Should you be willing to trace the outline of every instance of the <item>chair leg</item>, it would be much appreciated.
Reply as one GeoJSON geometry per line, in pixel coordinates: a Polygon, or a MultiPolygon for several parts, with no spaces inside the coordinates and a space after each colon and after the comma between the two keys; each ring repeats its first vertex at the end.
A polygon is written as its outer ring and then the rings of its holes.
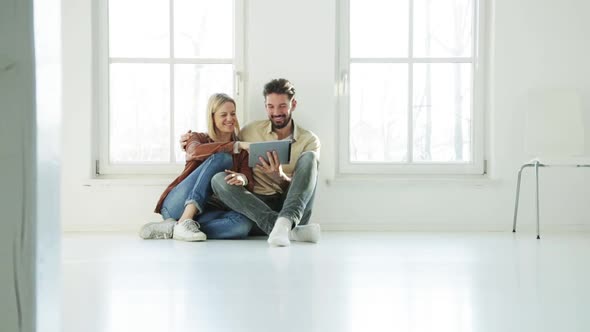
{"type": "Polygon", "coordinates": [[[513,232],[517,231],[516,230],[517,216],[518,212],[519,200],[520,191],[521,179],[522,172],[525,167],[529,166],[530,165],[526,164],[522,166],[521,166],[518,172],[517,183],[516,192],[515,203],[513,221],[513,232]]]}
{"type": "Polygon", "coordinates": [[[535,164],[535,168],[536,186],[536,214],[537,234],[537,239],[540,239],[540,232],[539,211],[539,166],[540,162],[536,160],[535,164]]]}

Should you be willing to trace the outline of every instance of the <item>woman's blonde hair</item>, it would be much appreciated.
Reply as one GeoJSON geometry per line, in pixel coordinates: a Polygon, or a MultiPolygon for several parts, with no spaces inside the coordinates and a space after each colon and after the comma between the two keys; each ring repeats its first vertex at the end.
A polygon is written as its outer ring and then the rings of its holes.
{"type": "MultiPolygon", "coordinates": [[[[235,100],[228,95],[223,93],[215,93],[209,98],[207,107],[208,117],[208,134],[213,141],[217,141],[218,139],[217,131],[216,131],[214,119],[214,114],[219,110],[221,106],[227,102],[231,102],[237,109],[236,105],[235,100]]],[[[238,136],[237,135],[240,129],[239,122],[236,116],[235,129],[234,136],[238,136]]]]}

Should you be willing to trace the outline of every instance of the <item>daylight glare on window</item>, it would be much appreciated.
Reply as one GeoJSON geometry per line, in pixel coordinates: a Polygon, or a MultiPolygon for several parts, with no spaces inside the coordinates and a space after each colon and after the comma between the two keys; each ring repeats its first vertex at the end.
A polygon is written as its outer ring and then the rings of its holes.
{"type": "Polygon", "coordinates": [[[137,165],[142,164],[171,164],[184,162],[184,152],[180,150],[178,142],[179,136],[190,129],[194,131],[207,131],[206,103],[210,95],[217,92],[233,95],[234,83],[234,0],[155,0],[146,2],[138,0],[108,1],[108,111],[108,163],[113,164],[137,165]]]}
{"type": "Polygon", "coordinates": [[[407,0],[403,1],[373,0],[350,0],[349,41],[349,69],[350,77],[348,129],[349,141],[349,163],[467,163],[473,160],[473,126],[474,42],[475,0],[407,0]]]}

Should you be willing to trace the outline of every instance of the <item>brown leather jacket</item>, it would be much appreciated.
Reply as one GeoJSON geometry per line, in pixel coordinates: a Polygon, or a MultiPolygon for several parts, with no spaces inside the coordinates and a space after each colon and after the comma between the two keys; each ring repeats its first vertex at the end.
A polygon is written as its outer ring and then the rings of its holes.
{"type": "Polygon", "coordinates": [[[230,142],[226,142],[222,143],[213,141],[206,133],[198,133],[192,132],[188,140],[186,147],[186,163],[183,171],[166,189],[161,196],[158,202],[154,212],[160,213],[163,203],[169,192],[189,175],[205,161],[210,155],[220,152],[224,152],[232,154],[233,160],[233,165],[232,170],[243,174],[247,177],[248,181],[246,188],[251,192],[254,186],[254,181],[251,168],[248,165],[248,153],[244,150],[237,154],[233,154],[233,147],[235,142],[235,138],[230,142]]]}

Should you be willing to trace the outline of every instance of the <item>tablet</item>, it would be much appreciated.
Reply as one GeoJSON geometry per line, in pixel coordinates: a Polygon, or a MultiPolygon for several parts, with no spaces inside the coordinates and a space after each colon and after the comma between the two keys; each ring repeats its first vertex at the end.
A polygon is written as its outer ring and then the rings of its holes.
{"type": "Polygon", "coordinates": [[[277,140],[275,141],[270,141],[251,143],[249,150],[249,167],[255,167],[259,162],[259,157],[261,157],[268,162],[267,152],[277,151],[280,163],[283,164],[289,164],[290,160],[291,148],[292,140],[277,140]]]}

